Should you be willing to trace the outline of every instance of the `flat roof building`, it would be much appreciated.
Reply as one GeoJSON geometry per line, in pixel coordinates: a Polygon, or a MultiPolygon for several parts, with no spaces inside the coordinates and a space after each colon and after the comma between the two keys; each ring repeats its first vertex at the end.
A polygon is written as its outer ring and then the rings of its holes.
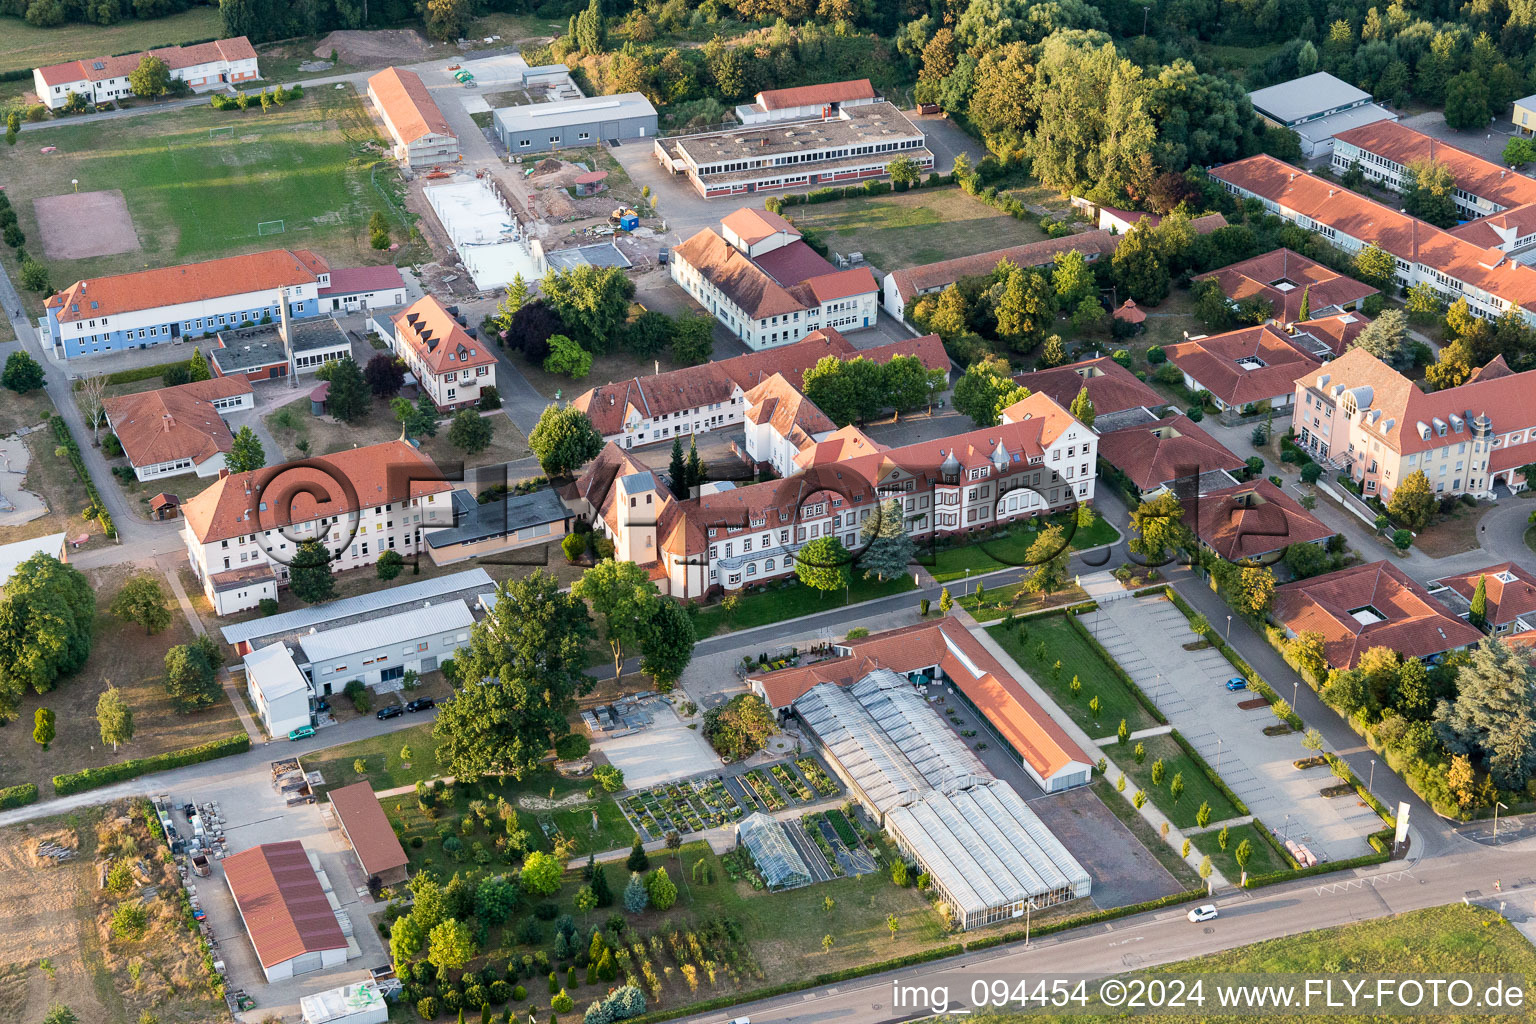
{"type": "Polygon", "coordinates": [[[221,330],[216,337],[217,344],[208,350],[210,368],[217,377],[242,377],[249,382],[286,377],[291,369],[298,374],[313,373],[328,361],[349,357],[352,351],[350,339],[338,322],[327,316],[303,320],[286,320],[276,323],[234,330],[221,330]]]}
{"type": "Polygon", "coordinates": [[[1332,151],[1334,136],[1343,131],[1385,120],[1397,120],[1397,115],[1375,104],[1371,95],[1326,72],[1318,72],[1283,83],[1250,92],[1249,99],[1256,112],[1271,124],[1294,130],[1300,138],[1303,155],[1308,158],[1326,156],[1332,151]]]}
{"type": "Polygon", "coordinates": [[[300,841],[287,841],[260,845],[225,858],[221,863],[235,904],[269,983],[320,970],[344,965],[349,946],[328,894],[300,841]]]}
{"type": "Polygon", "coordinates": [[[330,791],[328,797],[343,833],[368,877],[377,877],[386,885],[404,881],[407,873],[408,858],[369,782],[365,780],[330,791]]]}
{"type": "Polygon", "coordinates": [[[643,94],[634,92],[499,108],[493,114],[495,130],[512,157],[656,136],[658,129],[657,110],[643,94]]]}
{"type": "Polygon", "coordinates": [[[454,526],[427,532],[423,539],[434,564],[446,565],[474,557],[485,557],[536,544],[557,544],[569,531],[574,514],[551,488],[542,488],[527,494],[513,495],[481,504],[466,491],[454,490],[454,526]]]}

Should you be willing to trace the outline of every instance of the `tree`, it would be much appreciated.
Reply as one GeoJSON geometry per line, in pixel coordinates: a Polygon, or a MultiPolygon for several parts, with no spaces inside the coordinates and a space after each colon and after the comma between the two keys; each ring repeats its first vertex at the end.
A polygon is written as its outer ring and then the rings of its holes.
{"type": "Polygon", "coordinates": [[[1239,843],[1234,851],[1234,859],[1237,864],[1240,871],[1246,874],[1246,867],[1252,857],[1253,848],[1250,839],[1244,838],[1239,843]]]}
{"type": "Polygon", "coordinates": [[[389,353],[379,352],[370,358],[364,370],[364,376],[373,395],[382,398],[391,398],[397,394],[404,385],[405,367],[403,360],[389,353]]]}
{"type": "Polygon", "coordinates": [[[404,559],[399,552],[391,549],[382,552],[376,562],[376,574],[379,579],[387,582],[397,578],[403,569],[404,559]]]}
{"type": "Polygon", "coordinates": [[[1196,819],[1197,827],[1203,829],[1208,826],[1212,815],[1212,810],[1207,800],[1203,801],[1199,809],[1197,809],[1196,819]]]}
{"type": "Polygon", "coordinates": [[[1069,410],[1072,416],[1088,427],[1092,427],[1096,416],[1092,400],[1085,384],[1073,400],[1069,410]]]}
{"type": "Polygon", "coordinates": [[[1460,809],[1465,810],[1470,807],[1476,798],[1476,774],[1470,759],[1464,755],[1454,755],[1446,775],[1446,785],[1460,809]]]}
{"type": "Polygon", "coordinates": [[[1405,718],[1417,721],[1427,720],[1434,711],[1433,697],[1427,669],[1419,658],[1405,657],[1399,671],[1391,698],[1391,705],[1405,718]]]}
{"type": "Polygon", "coordinates": [[[289,568],[289,584],[291,593],[300,600],[312,604],[319,603],[331,599],[336,591],[331,566],[331,555],[319,540],[309,540],[298,544],[289,568]]]}
{"type": "Polygon", "coordinates": [[[1487,609],[1487,592],[1486,575],[1480,574],[1477,580],[1469,609],[1469,623],[1485,632],[1488,632],[1487,609]]]}
{"type": "Polygon", "coordinates": [[[850,581],[850,569],[851,555],[836,536],[823,536],[810,541],[797,552],[795,560],[795,573],[800,582],[806,586],[824,593],[847,587],[850,581]]]}
{"type": "Polygon", "coordinates": [[[641,840],[637,834],[632,848],[626,860],[626,867],[633,873],[641,873],[649,870],[649,860],[641,840]]]}
{"type": "Polygon", "coordinates": [[[446,980],[448,971],[462,968],[470,962],[479,950],[468,925],[451,918],[440,922],[429,931],[427,961],[437,968],[439,980],[446,980]]]}
{"type": "Polygon", "coordinates": [[[1360,333],[1351,344],[1351,348],[1362,349],[1389,365],[1400,367],[1411,354],[1407,347],[1408,327],[1406,315],[1400,309],[1386,309],[1360,333]]]}
{"type": "Polygon", "coordinates": [[[110,614],[120,619],[137,623],[146,629],[146,635],[153,635],[168,627],[172,617],[157,574],[142,571],[130,577],[115,597],[109,609],[110,614]]]}
{"type": "Polygon", "coordinates": [[[643,912],[649,905],[649,893],[639,873],[632,871],[630,879],[625,888],[623,895],[624,908],[631,914],[637,914],[643,912]]]}
{"type": "Polygon", "coordinates": [[[1303,630],[1286,642],[1285,653],[1300,669],[1309,674],[1315,679],[1323,676],[1327,669],[1325,638],[1321,632],[1314,630],[1303,630]]]}
{"type": "Polygon", "coordinates": [[[660,866],[650,875],[646,885],[651,904],[655,909],[663,911],[669,909],[675,904],[678,893],[677,887],[670,879],[665,866],[660,866]]]}
{"type": "Polygon", "coordinates": [[[200,349],[194,348],[193,353],[188,362],[188,382],[197,382],[209,380],[212,376],[211,369],[208,364],[200,349]]]}
{"type": "Polygon", "coordinates": [[[17,141],[21,127],[21,113],[19,109],[13,109],[6,115],[6,140],[8,144],[14,146],[17,141]]]}
{"type": "Polygon", "coordinates": [[[998,425],[1002,410],[1028,396],[1029,390],[1013,382],[1011,369],[1005,359],[995,355],[990,355],[970,366],[955,384],[952,395],[952,402],[956,410],[969,417],[979,428],[998,425]]]}
{"type": "Polygon", "coordinates": [[[102,742],[111,744],[115,753],[120,744],[131,741],[134,731],[133,712],[122,698],[121,693],[116,687],[109,684],[108,688],[102,692],[98,699],[96,714],[102,742]]]}
{"type": "Polygon", "coordinates": [[[56,735],[55,714],[51,709],[40,707],[34,712],[34,728],[33,735],[34,741],[46,751],[56,735]]]}
{"type": "Polygon", "coordinates": [[[1020,584],[1025,592],[1043,594],[1047,597],[1063,587],[1071,577],[1069,566],[1070,546],[1062,525],[1052,524],[1045,527],[1031,544],[1026,553],[1026,564],[1033,567],[1031,574],[1020,584]]]}
{"type": "Polygon", "coordinates": [[[451,423],[448,438],[451,444],[470,455],[478,454],[490,446],[494,433],[494,427],[490,420],[475,410],[466,408],[456,413],[451,423]]]}
{"type": "Polygon", "coordinates": [[[674,318],[670,351],[673,362],[683,366],[699,365],[709,361],[713,352],[713,335],[715,324],[713,318],[706,314],[683,314],[674,318]]]}
{"type": "Polygon", "coordinates": [[[1536,160],[1536,144],[1530,139],[1523,136],[1514,136],[1507,142],[1502,154],[1502,158],[1506,165],[1512,168],[1517,168],[1536,160]]]}
{"type": "Polygon", "coordinates": [[[43,388],[46,381],[44,369],[33,357],[24,351],[17,351],[8,356],[3,373],[0,377],[0,383],[8,389],[18,393],[25,393],[43,388]]]}
{"type": "Polygon", "coordinates": [[[439,707],[434,729],[440,765],[461,780],[474,781],[492,772],[520,779],[537,766],[557,739],[570,731],[566,719],[577,695],[589,692],[595,681],[585,673],[587,647],[595,638],[585,602],[561,591],[555,576],[540,570],[499,585],[492,612],[472,627],[468,644],[455,655],[455,673],[459,679],[488,681],[483,685],[462,686],[454,700],[439,707]]]}
{"type": "Polygon", "coordinates": [[[13,718],[21,694],[29,687],[38,694],[52,690],[60,677],[81,669],[93,646],[96,603],[95,594],[86,578],[77,570],[46,554],[38,553],[20,564],[5,585],[0,601],[0,718],[13,718]]]}
{"type": "Polygon", "coordinates": [[[572,337],[588,352],[603,352],[608,350],[610,339],[615,339],[628,316],[630,302],[634,295],[634,284],[620,268],[583,265],[546,276],[541,285],[545,299],[569,329],[572,337]]]}
{"type": "Polygon", "coordinates": [[[408,913],[398,919],[391,927],[389,944],[391,960],[398,970],[408,964],[426,945],[427,933],[414,913],[408,913]]]}
{"type": "Polygon", "coordinates": [[[697,436],[693,434],[690,438],[690,444],[687,462],[687,479],[690,490],[699,487],[708,481],[708,468],[699,456],[697,448],[697,436]]]}
{"type": "Polygon", "coordinates": [[[549,353],[543,361],[543,368],[546,372],[564,374],[572,379],[584,379],[590,371],[593,355],[572,338],[562,334],[556,334],[548,339],[549,353]]]}
{"type": "Polygon", "coordinates": [[[159,98],[169,91],[171,79],[169,67],[162,59],[152,54],[145,54],[134,69],[129,75],[129,84],[135,96],[146,98],[159,98]]]}
{"type": "Polygon", "coordinates": [[[1167,491],[1155,498],[1142,501],[1131,513],[1131,528],[1135,535],[1129,543],[1130,549],[1144,557],[1149,564],[1162,564],[1170,549],[1177,549],[1185,543],[1188,537],[1188,528],[1181,524],[1184,510],[1176,495],[1167,491]]]}
{"type": "Polygon", "coordinates": [[[899,499],[891,498],[879,506],[876,514],[865,520],[861,527],[861,535],[868,543],[857,559],[864,571],[865,578],[876,578],[882,581],[903,574],[910,563],[915,552],[915,544],[906,530],[903,510],[899,499]]]}
{"type": "Polygon", "coordinates": [[[1019,351],[1028,351],[1041,342],[1054,319],[1056,312],[1053,290],[1044,275],[1008,264],[993,275],[1000,278],[1000,287],[993,306],[997,335],[1019,351]]]}
{"type": "Polygon", "coordinates": [[[576,909],[584,914],[597,907],[597,897],[590,885],[582,885],[573,897],[573,902],[576,909]]]}
{"type": "Polygon", "coordinates": [[[1393,255],[1373,243],[1367,245],[1356,254],[1354,261],[1355,274],[1362,280],[1380,289],[1386,289],[1394,278],[1396,264],[1393,255]]]}
{"type": "Polygon", "coordinates": [[[1392,520],[1412,530],[1422,530],[1429,522],[1437,503],[1433,490],[1423,470],[1417,470],[1402,479],[1387,505],[1387,511],[1392,520]]]}
{"type": "Polygon", "coordinates": [[[382,211],[375,210],[368,222],[371,248],[378,250],[384,250],[390,247],[391,242],[388,222],[382,211]]]}
{"type": "Polygon", "coordinates": [[[23,286],[30,291],[44,293],[52,292],[51,284],[47,268],[42,264],[29,257],[21,262],[21,278],[23,286]]]}
{"type": "Polygon", "coordinates": [[[418,401],[414,403],[403,397],[395,397],[390,404],[391,411],[402,426],[401,440],[411,437],[422,438],[435,436],[438,422],[438,413],[429,396],[424,390],[418,397],[418,401]]]}
{"type": "Polygon", "coordinates": [[[1413,319],[1428,321],[1442,317],[1444,312],[1444,305],[1437,291],[1427,282],[1421,282],[1410,287],[1406,295],[1405,306],[1407,312],[1413,319]]]}
{"type": "Polygon", "coordinates": [[[1459,338],[1441,347],[1435,363],[1425,368],[1425,380],[1434,390],[1442,390],[1460,385],[1469,379],[1474,369],[1474,355],[1471,345],[1467,340],[1459,338]]]}
{"type": "Polygon", "coordinates": [[[60,1003],[53,1003],[40,1024],[79,1024],[79,1017],[67,1006],[60,1003]]]}
{"type": "Polygon", "coordinates": [[[942,614],[947,615],[953,607],[953,599],[947,587],[942,587],[939,602],[939,607],[942,614]]]}
{"type": "Polygon", "coordinates": [[[1482,76],[1471,70],[1457,75],[1450,79],[1446,86],[1444,115],[1447,126],[1457,130],[1482,129],[1488,125],[1490,100],[1488,88],[1482,76]]]}
{"type": "Polygon", "coordinates": [[[585,413],[571,406],[560,407],[552,404],[545,408],[529,436],[529,444],[545,473],[551,476],[568,476],[599,454],[603,447],[603,439],[585,413]]]}
{"type": "Polygon", "coordinates": [[[1182,772],[1176,772],[1169,783],[1169,792],[1175,806],[1176,807],[1184,792],[1185,786],[1182,772]]]}
{"type": "Polygon", "coordinates": [[[206,635],[198,635],[189,644],[173,646],[164,657],[165,684],[168,694],[184,708],[195,708],[209,706],[217,702],[223,695],[217,681],[217,673],[223,663],[223,654],[216,642],[206,635]]]}
{"type": "Polygon", "coordinates": [[[696,640],[696,634],[692,619],[678,602],[669,598],[657,598],[652,602],[651,611],[640,631],[641,671],[651,676],[659,689],[667,690],[675,683],[691,661],[696,640]]]}
{"type": "Polygon", "coordinates": [[[685,499],[689,497],[689,481],[687,467],[680,436],[674,436],[668,471],[669,486],[675,497],[685,499]]]}
{"type": "Polygon", "coordinates": [[[533,851],[526,856],[520,876],[520,884],[524,891],[534,896],[549,896],[559,891],[563,870],[560,861],[550,854],[542,851],[533,851]]]}
{"type": "Polygon", "coordinates": [[[473,7],[469,0],[426,0],[425,9],[425,27],[430,38],[441,41],[452,41],[463,37],[464,32],[473,16],[473,7]]]}
{"type": "Polygon", "coordinates": [[[886,166],[886,172],[890,177],[893,184],[899,187],[909,187],[921,179],[921,169],[915,161],[908,157],[900,156],[890,161],[886,166]]]}
{"type": "Polygon", "coordinates": [[[1436,714],[1435,730],[1450,751],[1480,760],[1499,787],[1519,790],[1536,772],[1536,671],[1522,655],[1500,641],[1489,637],[1474,648],[1468,661],[1456,673],[1456,695],[1453,700],[1441,699],[1436,714]]]}
{"type": "Polygon", "coordinates": [[[610,889],[605,865],[593,863],[592,868],[591,886],[597,901],[596,905],[600,907],[607,907],[613,905],[613,895],[610,889]]]}
{"type": "Polygon", "coordinates": [[[859,357],[847,360],[830,355],[823,357],[803,375],[803,393],[838,426],[868,420],[878,414],[885,406],[883,367],[873,361],[859,357]]]}
{"type": "Polygon", "coordinates": [[[1202,857],[1197,870],[1200,878],[1205,882],[1209,893],[1211,884],[1211,880],[1214,870],[1210,856],[1207,855],[1202,857]]]}
{"type": "Polygon", "coordinates": [[[358,364],[348,355],[332,365],[326,402],[327,411],[338,420],[352,425],[366,416],[371,408],[371,391],[358,364]]]}
{"type": "Polygon", "coordinates": [[[263,468],[266,464],[266,455],[260,440],[251,427],[245,424],[233,436],[230,450],[225,457],[226,468],[232,473],[241,473],[263,468]]]}
{"type": "Polygon", "coordinates": [[[773,713],[762,700],[754,694],[740,694],[724,704],[706,711],[702,730],[704,736],[716,751],[735,760],[742,760],[763,748],[767,740],[776,730],[773,713]]]}
{"type": "Polygon", "coordinates": [[[498,330],[504,333],[510,329],[515,315],[529,303],[532,297],[532,292],[522,275],[518,273],[507,287],[491,318],[498,330]]]}
{"type": "Polygon", "coordinates": [[[594,55],[602,52],[606,41],[606,22],[602,12],[601,0],[590,0],[588,6],[572,20],[572,38],[581,52],[594,55]]]}
{"type": "Polygon", "coordinates": [[[1304,322],[1311,319],[1310,300],[1310,284],[1304,287],[1297,318],[1298,320],[1304,322]]]}
{"type": "Polygon", "coordinates": [[[1410,214],[1441,228],[1455,227],[1459,217],[1454,194],[1457,185],[1449,166],[1442,162],[1423,158],[1409,163],[1405,170],[1403,185],[1403,208],[1410,214]]]}
{"type": "Polygon", "coordinates": [[[540,364],[549,353],[548,339],[554,335],[567,332],[567,328],[556,313],[541,298],[528,302],[512,314],[510,324],[500,335],[500,340],[503,345],[521,352],[530,363],[540,364]]]}
{"type": "Polygon", "coordinates": [[[506,921],[518,903],[519,895],[517,888],[501,876],[487,876],[480,881],[475,890],[474,897],[474,914],[476,918],[490,925],[499,925],[506,921]]]}
{"type": "Polygon", "coordinates": [[[1110,261],[1113,279],[1122,293],[1144,306],[1156,306],[1168,295],[1170,276],[1166,260],[1159,243],[1147,221],[1143,220],[1134,225],[1116,247],[1110,261]]]}
{"type": "Polygon", "coordinates": [[[897,915],[894,912],[889,914],[886,919],[886,925],[893,942],[897,935],[899,928],[899,923],[897,915]]]}
{"type": "Polygon", "coordinates": [[[1269,607],[1272,600],[1275,583],[1274,571],[1267,565],[1241,567],[1236,577],[1239,609],[1253,615],[1262,615],[1269,607]]]}
{"type": "Polygon", "coordinates": [[[594,612],[602,617],[604,624],[604,639],[609,645],[613,660],[615,679],[621,675],[625,648],[638,643],[644,623],[648,622],[658,596],[655,584],[650,581],[645,570],[635,563],[608,558],[587,569],[572,587],[572,594],[588,603],[594,612]]]}

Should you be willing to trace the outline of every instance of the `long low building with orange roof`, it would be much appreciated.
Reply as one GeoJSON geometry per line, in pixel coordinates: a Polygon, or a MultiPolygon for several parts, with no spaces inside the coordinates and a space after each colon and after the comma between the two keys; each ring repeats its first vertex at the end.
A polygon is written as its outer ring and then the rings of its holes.
{"type": "Polygon", "coordinates": [[[1452,198],[1460,214],[1467,219],[1481,218],[1536,203],[1536,179],[1395,121],[1382,121],[1337,133],[1331,162],[1333,170],[1342,176],[1356,164],[1367,179],[1400,193],[1405,191],[1410,165],[1424,161],[1442,164],[1451,172],[1456,185],[1452,198]]]}
{"type": "Polygon", "coordinates": [[[417,169],[458,160],[459,140],[418,74],[409,70],[391,66],[369,78],[367,92],[393,143],[392,156],[406,168],[417,169]]]}
{"type": "Polygon", "coordinates": [[[201,477],[212,477],[224,468],[224,458],[234,439],[221,414],[255,407],[254,391],[245,377],[214,377],[207,380],[108,398],[102,403],[109,428],[118,439],[140,482],[192,472],[201,477]]]}
{"type": "Polygon", "coordinates": [[[1379,289],[1343,275],[1317,262],[1284,247],[1201,275],[1194,280],[1215,280],[1225,295],[1235,303],[1250,299],[1261,299],[1270,303],[1272,319],[1283,325],[1336,313],[1355,310],[1369,296],[1379,294],[1379,289]]]}
{"type": "Polygon", "coordinates": [[[89,58],[36,68],[33,72],[34,88],[40,100],[54,111],[67,105],[71,94],[79,95],[92,104],[112,102],[133,95],[130,77],[145,56],[154,56],[165,63],[173,81],[183,81],[195,94],[234,87],[260,79],[258,56],[248,38],[244,35],[187,46],[171,46],[121,55],[89,58]]]}

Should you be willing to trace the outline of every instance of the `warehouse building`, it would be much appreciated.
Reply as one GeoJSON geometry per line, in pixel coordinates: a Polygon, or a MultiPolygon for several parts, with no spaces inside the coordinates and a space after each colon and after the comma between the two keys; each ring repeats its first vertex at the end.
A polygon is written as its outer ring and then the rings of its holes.
{"type": "Polygon", "coordinates": [[[406,880],[408,858],[369,782],[365,780],[329,792],[332,808],[343,833],[367,876],[376,877],[384,884],[392,884],[406,880]]]}
{"type": "Polygon", "coordinates": [[[1316,73],[1250,92],[1249,99],[1255,111],[1270,124],[1297,132],[1304,158],[1327,157],[1333,152],[1335,136],[1344,131],[1386,120],[1396,121],[1399,116],[1374,103],[1371,95],[1326,72],[1316,73]]]}
{"type": "Polygon", "coordinates": [[[887,829],[903,854],[917,863],[952,914],[957,927],[968,930],[1090,895],[1092,879],[1081,865],[1010,786],[998,780],[906,678],[887,668],[876,668],[851,685],[820,683],[794,701],[794,708],[849,791],[887,829]]]}
{"type": "Polygon", "coordinates": [[[225,858],[222,864],[235,904],[269,983],[343,965],[349,954],[349,941],[339,916],[339,906],[317,869],[318,859],[307,852],[298,840],[260,845],[225,858]]]}
{"type": "Polygon", "coordinates": [[[657,110],[641,93],[624,93],[501,108],[494,111],[495,130],[511,156],[517,157],[569,148],[592,146],[602,142],[616,144],[625,140],[654,137],[658,130],[657,110]]]}

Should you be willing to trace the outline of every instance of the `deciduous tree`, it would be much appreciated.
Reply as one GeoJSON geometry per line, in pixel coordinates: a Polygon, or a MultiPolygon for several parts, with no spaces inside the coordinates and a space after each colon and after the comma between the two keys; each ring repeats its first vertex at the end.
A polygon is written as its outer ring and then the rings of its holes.
{"type": "Polygon", "coordinates": [[[589,352],[609,351],[610,341],[616,340],[628,316],[630,302],[634,294],[634,284],[621,268],[583,265],[546,276],[540,285],[545,299],[570,330],[571,337],[589,352]]]}
{"type": "Polygon", "coordinates": [[[337,419],[352,425],[364,418],[371,409],[372,394],[359,366],[350,356],[340,360],[332,367],[325,409],[337,419]]]}
{"type": "Polygon", "coordinates": [[[437,968],[439,979],[446,981],[449,971],[460,969],[468,964],[479,950],[467,923],[450,918],[435,925],[429,932],[427,961],[437,968]]]}
{"type": "Polygon", "coordinates": [[[1131,528],[1134,535],[1129,544],[1132,551],[1143,556],[1149,564],[1163,564],[1170,549],[1176,549],[1184,544],[1190,534],[1182,522],[1184,508],[1172,492],[1165,492],[1156,498],[1142,501],[1131,513],[1131,528]]]}
{"type": "Polygon", "coordinates": [[[1436,731],[1449,750],[1481,760],[1498,786],[1519,790],[1536,772],[1536,672],[1521,654],[1495,638],[1482,641],[1472,652],[1469,660],[1457,673],[1455,699],[1441,699],[1436,714],[1436,731]]]}
{"type": "Polygon", "coordinates": [[[1428,524],[1436,505],[1434,492],[1423,470],[1416,470],[1401,480],[1388,503],[1387,510],[1393,521],[1413,530],[1423,529],[1428,524]]]}
{"type": "Polygon", "coordinates": [[[840,540],[834,536],[824,536],[810,541],[797,552],[795,560],[796,576],[804,585],[824,593],[847,587],[849,583],[851,556],[840,540]]]}
{"type": "Polygon", "coordinates": [[[96,708],[96,713],[101,739],[104,744],[111,744],[115,753],[120,744],[129,742],[134,734],[134,724],[133,713],[117,688],[109,684],[108,688],[100,694],[96,708]]]}
{"type": "Polygon", "coordinates": [[[168,628],[171,620],[171,613],[158,575],[150,572],[141,572],[133,575],[127,580],[114,598],[108,612],[117,618],[137,623],[145,628],[147,636],[168,628]]]}
{"type": "Polygon", "coordinates": [[[216,676],[223,663],[223,654],[218,644],[206,635],[199,635],[188,643],[172,647],[165,655],[164,662],[166,691],[184,708],[191,709],[209,706],[221,699],[222,693],[216,676]]]}
{"type": "Polygon", "coordinates": [[[241,473],[263,468],[266,464],[266,455],[260,439],[248,424],[239,428],[233,436],[230,450],[226,455],[225,461],[226,467],[231,473],[241,473]]]}
{"type": "Polygon", "coordinates": [[[641,671],[651,676],[659,689],[667,690],[676,682],[691,660],[696,640],[696,635],[692,620],[679,603],[671,598],[658,597],[652,603],[649,614],[640,631],[641,671]]]}
{"type": "Polygon", "coordinates": [[[724,704],[706,711],[702,730],[705,737],[716,751],[735,760],[741,760],[762,749],[768,739],[776,730],[773,712],[756,694],[740,694],[724,704]]]}
{"type": "Polygon", "coordinates": [[[1411,162],[1404,171],[1403,205],[1406,212],[1441,228],[1455,227],[1459,216],[1454,195],[1456,184],[1449,166],[1440,161],[1425,159],[1411,162]]]}
{"type": "Polygon", "coordinates": [[[616,678],[621,675],[625,649],[636,644],[658,598],[657,588],[650,580],[645,570],[635,563],[608,558],[587,569],[572,587],[572,594],[588,603],[594,613],[602,617],[604,639],[610,647],[616,678]]]}
{"type": "Polygon", "coordinates": [[[4,370],[0,375],[0,385],[19,394],[41,389],[45,385],[46,379],[44,369],[31,355],[24,351],[15,351],[7,357],[4,370]]]}
{"type": "Polygon", "coordinates": [[[129,75],[129,84],[135,96],[146,98],[157,98],[164,95],[169,91],[171,79],[169,69],[164,60],[152,54],[145,54],[134,69],[129,75]]]}
{"type": "Polygon", "coordinates": [[[393,398],[404,386],[405,364],[399,357],[385,352],[379,352],[370,358],[364,370],[364,375],[373,395],[382,398],[393,398]]]}
{"type": "Polygon", "coordinates": [[[482,415],[474,409],[463,409],[455,414],[449,429],[448,440],[455,447],[470,455],[478,454],[490,447],[494,434],[494,427],[490,419],[482,415]]]}
{"type": "Polygon", "coordinates": [[[1031,544],[1026,554],[1026,564],[1033,567],[1031,574],[1022,581],[1021,588],[1027,592],[1043,594],[1048,597],[1067,583],[1071,576],[1069,569],[1070,545],[1062,527],[1057,524],[1051,524],[1040,531],[1039,535],[1031,544]]]}
{"type": "Polygon", "coordinates": [[[27,688],[41,694],[54,688],[59,678],[79,670],[89,656],[93,645],[96,606],[95,595],[84,574],[49,555],[38,553],[21,563],[6,583],[0,601],[0,716],[13,717],[20,697],[27,688]]]}
{"type": "Polygon", "coordinates": [[[1005,359],[993,354],[970,366],[955,384],[952,395],[953,407],[970,418],[979,427],[995,426],[999,421],[1002,410],[1028,396],[1029,390],[1013,382],[1011,369],[1005,359]]]}
{"type": "Polygon", "coordinates": [[[562,334],[555,334],[548,339],[549,354],[544,358],[542,366],[546,372],[563,374],[574,380],[584,379],[590,371],[593,356],[574,339],[562,334]]]}
{"type": "Polygon", "coordinates": [[[599,454],[603,447],[603,439],[585,413],[571,406],[562,407],[552,404],[545,408],[529,436],[529,444],[545,473],[551,476],[568,476],[599,454]]]}

